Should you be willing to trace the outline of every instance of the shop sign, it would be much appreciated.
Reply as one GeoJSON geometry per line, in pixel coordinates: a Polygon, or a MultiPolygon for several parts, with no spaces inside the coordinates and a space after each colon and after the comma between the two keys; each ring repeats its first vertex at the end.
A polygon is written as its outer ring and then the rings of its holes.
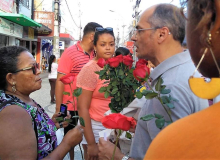
{"type": "Polygon", "coordinates": [[[34,39],[34,29],[30,27],[28,27],[28,38],[30,39],[34,39]]]}
{"type": "Polygon", "coordinates": [[[7,12],[8,12],[12,13],[13,11],[14,0],[1,0],[0,3],[0,10],[7,12]]]}
{"type": "Polygon", "coordinates": [[[23,26],[21,26],[17,24],[2,18],[0,18],[0,33],[11,36],[15,37],[22,38],[23,30],[23,26]]]}
{"type": "Polygon", "coordinates": [[[54,12],[37,11],[36,11],[34,13],[34,19],[35,21],[44,25],[51,29],[52,31],[49,36],[53,36],[54,24],[54,12]]]}
{"type": "Polygon", "coordinates": [[[65,46],[65,45],[64,41],[59,41],[59,49],[64,50],[65,46]]]}

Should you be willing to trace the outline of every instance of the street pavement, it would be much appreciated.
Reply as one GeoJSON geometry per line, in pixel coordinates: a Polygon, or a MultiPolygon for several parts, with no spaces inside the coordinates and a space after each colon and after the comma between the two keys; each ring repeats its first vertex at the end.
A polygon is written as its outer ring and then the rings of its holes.
{"type": "MultiPolygon", "coordinates": [[[[48,73],[49,72],[45,71],[40,75],[42,79],[42,85],[41,89],[34,92],[29,96],[33,99],[44,108],[47,113],[51,118],[54,113],[55,113],[55,104],[51,104],[50,101],[50,86],[47,76],[48,78],[48,73]]],[[[80,149],[77,145],[75,148],[75,160],[82,160],[81,155],[80,149]]],[[[58,141],[62,141],[61,140],[63,136],[63,129],[60,130],[58,135],[58,141]]],[[[69,160],[69,154],[67,154],[64,159],[65,160],[69,160]]]]}

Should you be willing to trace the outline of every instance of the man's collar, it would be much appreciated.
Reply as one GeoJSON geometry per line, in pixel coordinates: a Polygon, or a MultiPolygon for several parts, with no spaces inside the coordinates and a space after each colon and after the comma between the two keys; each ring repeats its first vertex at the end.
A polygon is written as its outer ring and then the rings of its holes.
{"type": "Polygon", "coordinates": [[[179,53],[167,59],[161,63],[156,67],[155,67],[153,71],[151,72],[150,77],[153,81],[155,80],[164,73],[168,70],[172,68],[187,62],[187,61],[191,60],[191,58],[188,50],[185,51],[180,53],[179,53]]]}
{"type": "Polygon", "coordinates": [[[93,50],[90,54],[84,51],[80,44],[81,42],[82,41],[78,41],[76,44],[77,50],[84,53],[85,54],[90,56],[91,54],[94,58],[94,52],[93,50]]]}

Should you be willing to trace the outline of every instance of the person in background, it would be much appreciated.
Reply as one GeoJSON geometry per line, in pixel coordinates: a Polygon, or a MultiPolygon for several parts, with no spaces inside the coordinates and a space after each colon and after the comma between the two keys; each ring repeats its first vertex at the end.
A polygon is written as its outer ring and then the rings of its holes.
{"type": "MultiPolygon", "coordinates": [[[[60,80],[60,78],[67,74],[72,73],[76,75],[80,72],[81,68],[90,60],[94,58],[94,45],[93,43],[94,39],[95,29],[96,27],[100,27],[102,26],[97,23],[93,22],[89,22],[84,28],[82,41],[79,41],[74,45],[66,49],[63,53],[59,61],[58,68],[58,73],[57,77],[55,93],[56,101],[56,113],[60,112],[60,107],[61,103],[67,103],[67,101],[69,101],[73,102],[73,100],[72,96],[64,95],[63,94],[64,91],[70,93],[71,91],[69,85],[64,85],[60,80]]],[[[71,115],[71,117],[77,115],[78,115],[77,108],[77,100],[76,98],[74,99],[75,103],[75,111],[73,106],[69,103],[67,108],[71,115]]],[[[77,125],[77,119],[73,117],[73,125],[69,125],[68,127],[64,128],[64,134],[65,134],[75,126],[77,125]]],[[[70,155],[70,159],[73,160],[74,158],[74,149],[73,147],[69,153],[70,155]]],[[[75,79],[73,87],[73,91],[74,90],[76,89],[75,85],[76,81],[75,79]]]]}
{"type": "MultiPolygon", "coordinates": [[[[171,90],[170,95],[178,100],[178,102],[172,102],[175,108],[171,109],[171,117],[174,122],[182,118],[199,111],[208,107],[208,100],[199,98],[193,94],[188,84],[188,80],[195,69],[195,67],[188,51],[184,51],[182,47],[182,43],[185,36],[185,20],[181,13],[179,8],[171,4],[158,4],[146,9],[141,16],[132,38],[136,47],[137,57],[140,58],[150,60],[155,66],[154,70],[150,73],[151,83],[153,89],[161,75],[163,79],[163,84],[166,88],[171,90]]],[[[169,121],[168,115],[158,99],[154,98],[146,101],[139,114],[138,120],[135,132],[135,135],[133,139],[129,156],[137,160],[141,160],[143,159],[148,148],[152,141],[162,129],[157,128],[155,122],[155,118],[148,121],[144,121],[140,119],[143,116],[156,113],[164,116],[164,118],[169,121]]],[[[112,155],[113,149],[105,147],[112,145],[105,141],[101,137],[99,146],[100,152],[99,156],[103,159],[112,155]]],[[[116,159],[129,158],[118,151],[117,150],[116,159]]],[[[196,73],[197,77],[202,75],[196,73]]],[[[158,154],[160,152],[154,152],[158,154]]]]}
{"type": "Polygon", "coordinates": [[[49,74],[48,77],[51,88],[50,93],[51,98],[51,102],[52,104],[56,102],[55,99],[55,88],[57,76],[57,72],[58,64],[56,62],[56,57],[55,55],[51,55],[49,59],[49,65],[48,70],[49,74]]]}
{"type": "Polygon", "coordinates": [[[42,56],[41,65],[41,70],[42,74],[45,69],[45,60],[44,56],[42,56]]]}
{"type": "Polygon", "coordinates": [[[115,52],[115,56],[121,55],[126,56],[127,55],[131,55],[132,57],[132,55],[129,50],[130,49],[128,49],[125,47],[121,47],[117,48],[115,52]]]}
{"type": "MultiPolygon", "coordinates": [[[[30,52],[25,48],[17,46],[8,46],[6,47],[0,48],[0,76],[1,80],[0,83],[0,129],[0,160],[7,160],[15,159],[22,160],[42,160],[40,159],[49,160],[62,160],[71,148],[81,142],[82,138],[82,128],[78,126],[67,134],[59,146],[57,146],[56,129],[67,126],[67,122],[58,123],[55,118],[61,115],[59,113],[55,113],[51,119],[40,105],[28,96],[35,91],[40,89],[42,81],[40,77],[41,72],[38,65],[30,52]]],[[[65,118],[70,118],[69,116],[65,118]]]]}
{"type": "Polygon", "coordinates": [[[78,108],[79,116],[85,120],[86,125],[84,129],[85,133],[82,143],[84,150],[84,156],[86,160],[98,160],[98,148],[97,144],[99,139],[99,132],[106,129],[102,124],[101,121],[104,116],[104,113],[109,110],[109,103],[111,102],[111,98],[105,98],[103,93],[99,93],[99,89],[102,87],[105,80],[100,80],[99,75],[94,72],[102,70],[102,68],[98,66],[97,62],[99,58],[103,58],[106,60],[112,57],[114,53],[115,49],[115,39],[114,34],[112,28],[107,28],[97,27],[94,38],[94,46],[96,54],[96,57],[85,65],[80,72],[77,78],[77,87],[82,87],[82,94],[78,98],[78,108]]]}
{"type": "MultiPolygon", "coordinates": [[[[208,159],[210,160],[219,159],[220,155],[219,149],[220,137],[220,116],[219,118],[220,110],[220,102],[218,102],[206,109],[182,119],[170,125],[161,132],[155,139],[150,146],[145,156],[145,160],[172,159],[185,159],[190,160],[196,159],[203,160],[208,159]]],[[[220,1],[218,0],[209,1],[205,0],[189,0],[184,2],[185,5],[187,1],[187,26],[186,30],[187,44],[189,50],[192,58],[195,63],[195,66],[197,66],[206,48],[208,48],[206,55],[199,68],[199,72],[204,76],[210,78],[219,78],[219,72],[210,51],[212,50],[218,66],[220,65],[220,44],[219,46],[220,38],[220,1]]]]}

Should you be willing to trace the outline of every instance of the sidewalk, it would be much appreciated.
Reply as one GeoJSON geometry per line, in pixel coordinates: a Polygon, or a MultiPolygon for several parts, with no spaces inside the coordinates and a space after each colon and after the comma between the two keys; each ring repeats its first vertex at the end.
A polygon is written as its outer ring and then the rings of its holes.
{"type": "MultiPolygon", "coordinates": [[[[42,86],[40,90],[34,92],[29,96],[33,99],[44,108],[47,113],[51,118],[54,113],[55,113],[55,104],[50,104],[50,86],[47,76],[48,78],[48,72],[46,71],[45,70],[43,74],[42,72],[40,76],[42,79],[42,86]]],[[[76,146],[75,149],[75,160],[82,160],[80,150],[78,146],[76,146]]],[[[64,159],[65,160],[69,160],[69,156],[68,153],[64,159]]],[[[61,133],[63,134],[63,132],[61,129],[61,133]]],[[[59,138],[58,141],[60,140],[59,138]]]]}

